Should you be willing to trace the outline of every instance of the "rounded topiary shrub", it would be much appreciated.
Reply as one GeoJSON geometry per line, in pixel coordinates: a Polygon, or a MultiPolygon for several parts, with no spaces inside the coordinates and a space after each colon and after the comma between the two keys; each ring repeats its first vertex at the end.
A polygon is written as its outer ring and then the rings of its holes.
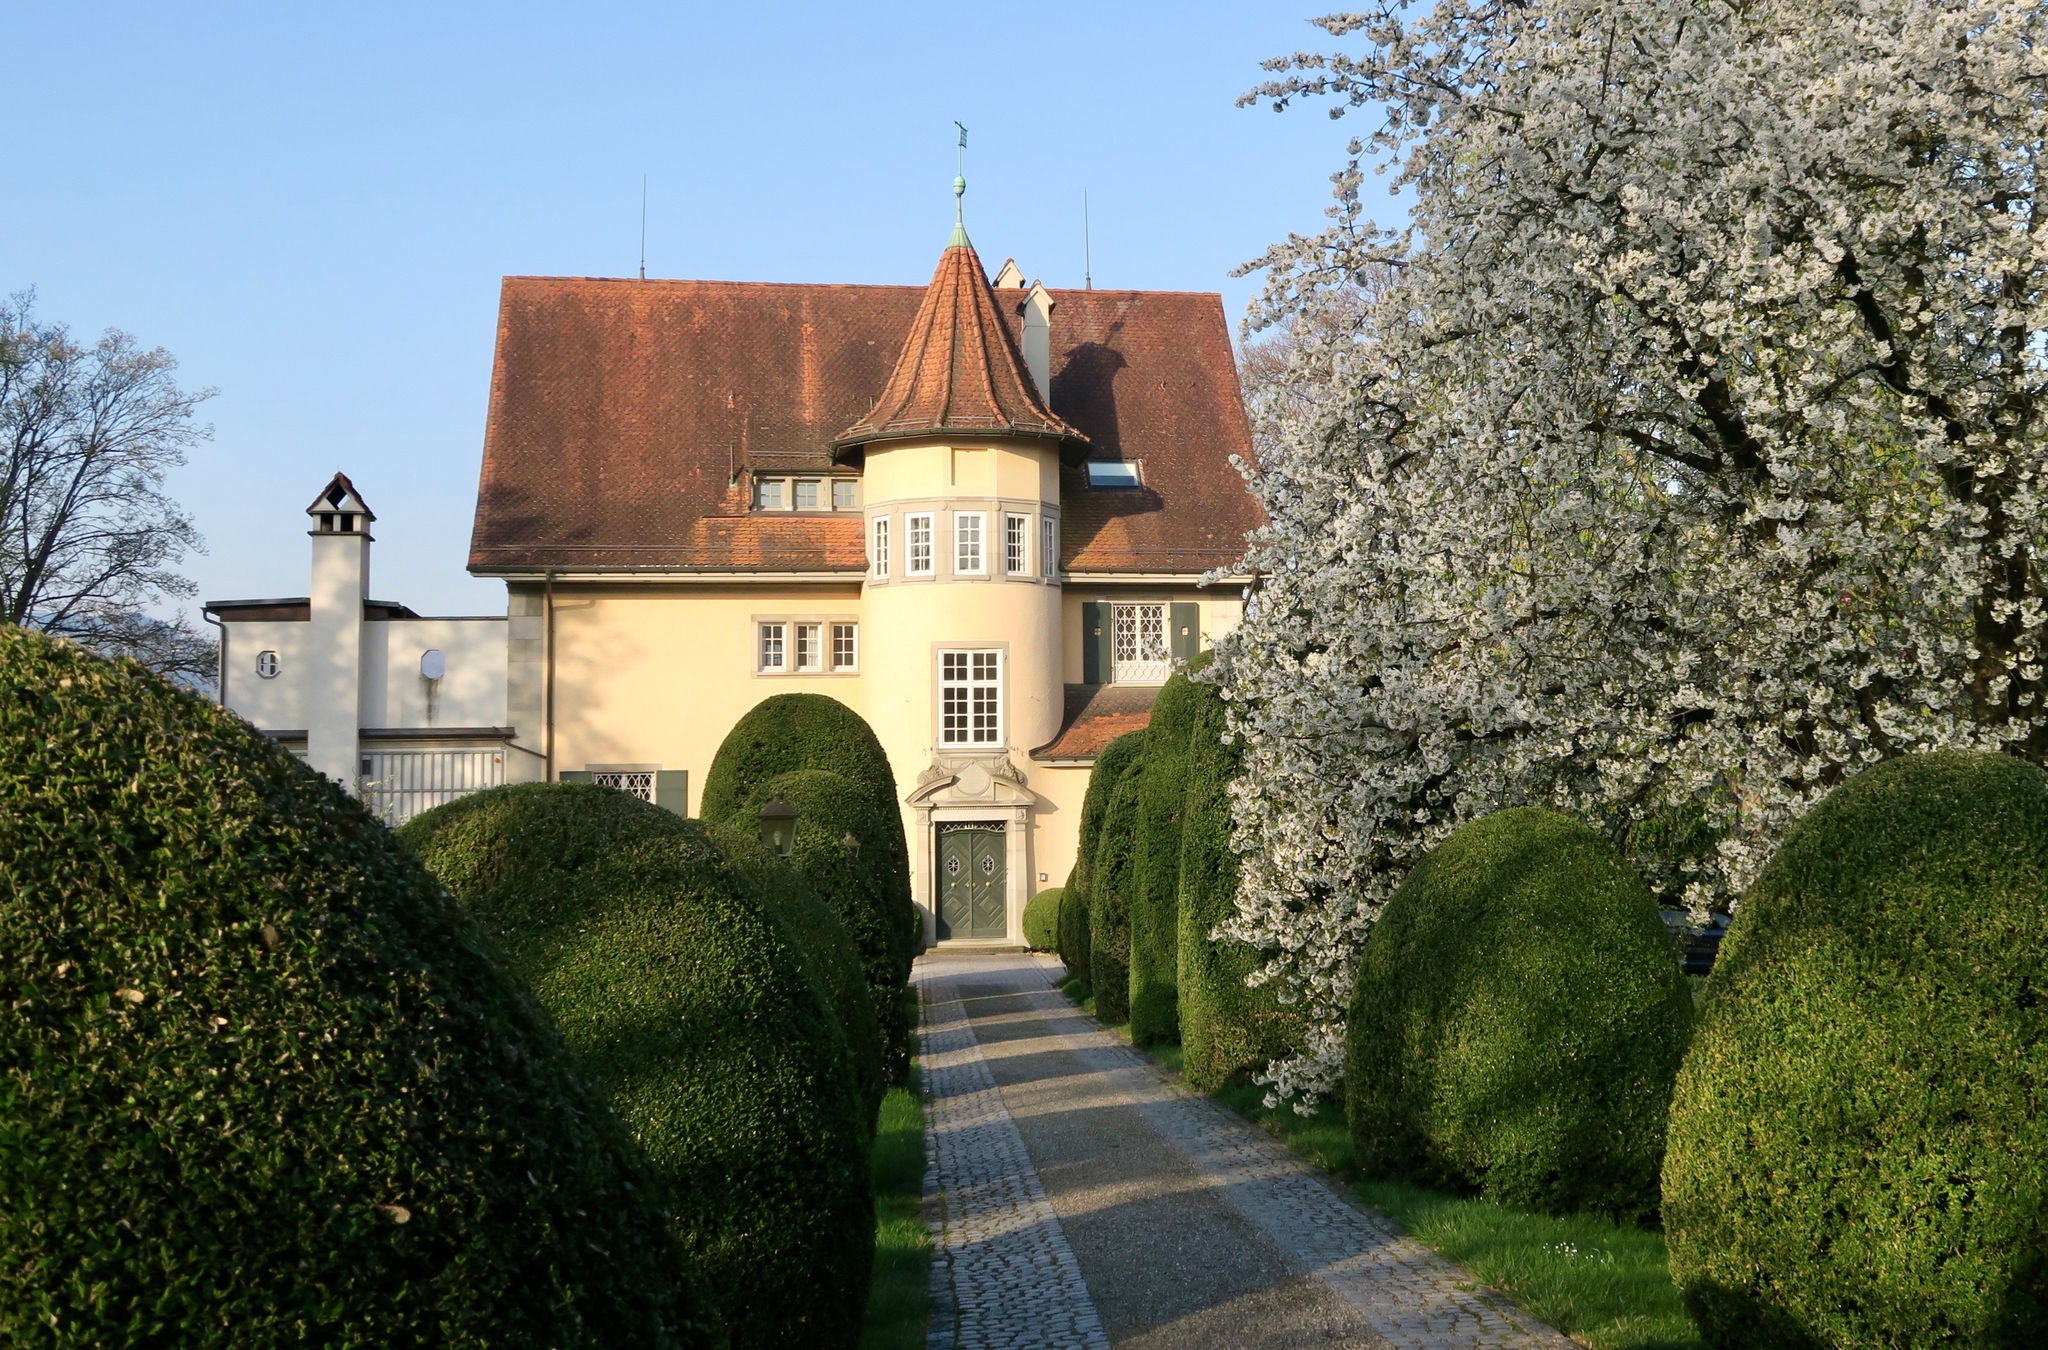
{"type": "Polygon", "coordinates": [[[721,743],[704,780],[701,813],[708,820],[731,820],[747,810],[760,785],[783,774],[810,769],[829,771],[854,780],[897,815],[892,839],[897,854],[905,859],[907,899],[907,848],[898,805],[900,798],[888,758],[870,725],[856,712],[831,697],[816,694],[796,693],[771,696],[755,706],[735,724],[721,743]]]}
{"type": "Polygon", "coordinates": [[[1086,899],[1078,885],[1076,869],[1070,869],[1066,885],[1062,887],[1062,901],[1058,912],[1056,937],[1058,954],[1070,978],[1086,983],[1089,979],[1088,950],[1089,935],[1086,899]]]}
{"type": "Polygon", "coordinates": [[[871,1137],[888,1084],[885,1049],[857,943],[847,925],[801,873],[773,853],[755,834],[726,824],[708,823],[703,828],[754,883],[761,898],[770,904],[801,947],[840,1024],[865,1108],[863,1117],[871,1137]]]}
{"type": "Polygon", "coordinates": [[[245,724],[141,671],[0,624],[0,1222],[0,1344],[25,1346],[354,1347],[705,1345],[717,1339],[662,1212],[661,1187],[525,985],[491,959],[489,940],[365,809],[245,724]]]}
{"type": "Polygon", "coordinates": [[[915,953],[912,943],[914,912],[909,899],[907,871],[886,844],[893,831],[900,834],[900,815],[843,775],[808,769],[771,778],[758,786],[738,817],[751,821],[768,801],[779,798],[797,810],[794,849],[789,861],[846,924],[856,944],[880,1029],[890,1082],[906,1083],[913,1043],[913,1017],[902,995],[915,953]]]}
{"type": "Polygon", "coordinates": [[[701,1269],[736,1346],[853,1345],[858,1339],[873,1242],[863,1112],[842,1031],[790,931],[740,868],[695,824],[621,792],[588,785],[534,784],[481,792],[425,813],[403,831],[430,869],[485,925],[533,987],[663,1178],[681,1240],[701,1269]]]}
{"type": "Polygon", "coordinates": [[[1123,1023],[1129,1016],[1130,898],[1132,861],[1140,772],[1150,733],[1141,730],[1118,738],[1097,762],[1091,779],[1090,794],[1100,782],[1107,797],[1094,844],[1088,887],[1091,981],[1098,1016],[1107,1023],[1123,1023]],[[1129,742],[1127,754],[1113,757],[1110,752],[1129,742]],[[1110,761],[1110,771],[1105,773],[1104,760],[1110,761]]]}
{"type": "Polygon", "coordinates": [[[1721,1347],[2048,1345],[2048,1030],[2048,774],[2003,755],[1953,752],[1897,758],[1850,779],[1797,823],[1740,904],[1708,984],[1699,1030],[1677,1083],[1664,1176],[1664,1214],[1674,1279],[1708,1342],[1721,1347]]]}
{"type": "Polygon", "coordinates": [[[1064,895],[1063,887],[1052,887],[1040,891],[1028,902],[1023,918],[1023,927],[1026,944],[1034,951],[1053,951],[1058,947],[1059,915],[1064,895]]]}
{"type": "Polygon", "coordinates": [[[1474,1189],[1497,1201],[1552,1212],[1588,1210],[1637,1221],[1655,1213],[1667,1107],[1691,1021],[1691,994],[1650,894],[1606,840],[1581,822],[1539,808],[1503,811],[1459,828],[1417,866],[1388,903],[1365,943],[1346,1032],[1347,1107],[1358,1165],[1365,1174],[1474,1189]]]}
{"type": "Polygon", "coordinates": [[[1188,741],[1196,706],[1196,689],[1184,671],[1176,671],[1160,691],[1153,708],[1136,789],[1128,903],[1130,932],[1129,1023],[1132,1040],[1141,1045],[1176,1040],[1179,1034],[1178,984],[1178,877],[1184,804],[1188,789],[1187,768],[1188,741]]]}
{"type": "MultiPolygon", "coordinates": [[[[1246,1078],[1271,1061],[1297,1053],[1303,1046],[1304,1027],[1297,1011],[1280,1003],[1274,985],[1249,986],[1246,981],[1263,963],[1256,949],[1214,934],[1217,926],[1233,916],[1240,874],[1238,858],[1230,846],[1233,825],[1228,787],[1241,768],[1241,748],[1226,738],[1225,704],[1213,686],[1196,682],[1185,766],[1187,788],[1183,809],[1178,873],[1179,969],[1177,985],[1184,1075],[1192,1086],[1207,1092],[1246,1078]]],[[[1210,658],[1206,652],[1189,669],[1198,671],[1210,658]]]]}

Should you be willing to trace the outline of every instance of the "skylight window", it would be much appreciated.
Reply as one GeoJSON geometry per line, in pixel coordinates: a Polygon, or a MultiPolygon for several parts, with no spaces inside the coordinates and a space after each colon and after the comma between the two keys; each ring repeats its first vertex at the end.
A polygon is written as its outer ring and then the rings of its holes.
{"type": "Polygon", "coordinates": [[[1137,488],[1140,484],[1138,468],[1136,463],[1117,461],[1091,461],[1086,464],[1088,484],[1091,488],[1137,488]]]}

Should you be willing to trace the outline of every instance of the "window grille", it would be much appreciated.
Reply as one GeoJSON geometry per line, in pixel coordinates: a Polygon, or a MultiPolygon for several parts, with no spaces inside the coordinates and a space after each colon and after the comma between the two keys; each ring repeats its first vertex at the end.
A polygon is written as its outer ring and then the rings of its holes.
{"type": "Polygon", "coordinates": [[[800,479],[794,483],[794,509],[812,511],[820,509],[820,484],[818,480],[800,479]]]}
{"type": "Polygon", "coordinates": [[[1047,516],[1042,516],[1040,526],[1040,568],[1042,577],[1050,578],[1055,575],[1057,559],[1057,524],[1054,518],[1047,516]]]}
{"type": "Polygon", "coordinates": [[[954,515],[956,552],[954,569],[956,573],[977,574],[985,571],[983,551],[983,534],[984,516],[978,512],[961,512],[954,515]]]}
{"type": "Polygon", "coordinates": [[[887,578],[890,574],[890,523],[888,517],[878,517],[873,522],[872,564],[874,577],[887,578]]]}
{"type": "Polygon", "coordinates": [[[934,570],[934,520],[930,513],[906,515],[907,549],[907,572],[911,575],[931,575],[934,570]]]}
{"type": "Polygon", "coordinates": [[[858,479],[842,478],[832,480],[831,491],[831,506],[836,511],[845,511],[859,509],[858,479]]]}
{"type": "Polygon", "coordinates": [[[610,771],[592,771],[591,782],[597,786],[616,789],[649,802],[654,801],[655,775],[654,771],[626,770],[610,771]]]}
{"type": "Polygon", "coordinates": [[[1119,604],[1112,606],[1112,681],[1118,683],[1163,683],[1170,675],[1170,654],[1166,624],[1166,606],[1162,604],[1119,604]]]}
{"type": "Polygon", "coordinates": [[[1023,575],[1028,569],[1027,547],[1030,517],[1012,514],[1005,517],[1005,556],[1006,572],[1011,575],[1023,575]]]}
{"type": "Polygon", "coordinates": [[[831,662],[833,670],[850,670],[857,667],[857,625],[850,623],[834,623],[832,627],[832,653],[831,662]]]}
{"type": "Polygon", "coordinates": [[[941,716],[940,739],[942,745],[998,745],[1002,743],[1001,706],[1001,652],[993,650],[975,651],[949,651],[941,653],[941,716]]]}
{"type": "Polygon", "coordinates": [[[816,624],[797,624],[795,628],[795,642],[796,670],[806,672],[821,670],[822,654],[820,644],[821,625],[816,624]]]}
{"type": "Polygon", "coordinates": [[[759,625],[759,669],[763,671],[782,671],[785,663],[785,626],[781,624],[764,624],[759,625]]]}

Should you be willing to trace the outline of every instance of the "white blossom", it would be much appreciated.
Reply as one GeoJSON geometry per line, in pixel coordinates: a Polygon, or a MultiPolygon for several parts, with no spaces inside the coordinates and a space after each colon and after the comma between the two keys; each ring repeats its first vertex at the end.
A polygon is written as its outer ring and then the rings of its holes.
{"type": "Polygon", "coordinates": [[[1834,784],[1876,760],[1914,750],[1972,745],[2048,760],[2042,501],[2048,238],[2035,199],[2048,113],[2043,7],[2007,0],[1777,0],[1731,5],[1718,0],[1443,0],[1320,21],[1364,50],[1282,59],[1255,101],[1321,96],[1385,118],[1339,175],[1331,228],[1274,247],[1257,322],[1288,325],[1290,365],[1251,394],[1261,461],[1250,478],[1271,519],[1251,543],[1255,599],[1213,667],[1248,757],[1234,792],[1245,880],[1228,933],[1271,954],[1261,976],[1304,1007],[1314,1029],[1308,1053],[1272,1071],[1280,1094],[1314,1096],[1336,1080],[1352,970],[1375,915],[1414,860],[1461,822],[1513,804],[1547,804],[1602,823],[1662,891],[1701,912],[1730,904],[1797,817],[1834,784]],[[1413,213],[1398,229],[1366,220],[1358,189],[1372,167],[1388,170],[1413,213]]]}

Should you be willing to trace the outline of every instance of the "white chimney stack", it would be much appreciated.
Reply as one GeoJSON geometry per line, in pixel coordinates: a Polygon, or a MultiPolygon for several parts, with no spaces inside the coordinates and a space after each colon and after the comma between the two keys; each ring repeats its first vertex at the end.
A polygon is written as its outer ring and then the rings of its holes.
{"type": "Polygon", "coordinates": [[[1041,401],[1050,404],[1050,317],[1054,304],[1050,293],[1041,282],[1033,282],[1023,308],[1022,352],[1025,364],[1036,386],[1041,401]]]}

